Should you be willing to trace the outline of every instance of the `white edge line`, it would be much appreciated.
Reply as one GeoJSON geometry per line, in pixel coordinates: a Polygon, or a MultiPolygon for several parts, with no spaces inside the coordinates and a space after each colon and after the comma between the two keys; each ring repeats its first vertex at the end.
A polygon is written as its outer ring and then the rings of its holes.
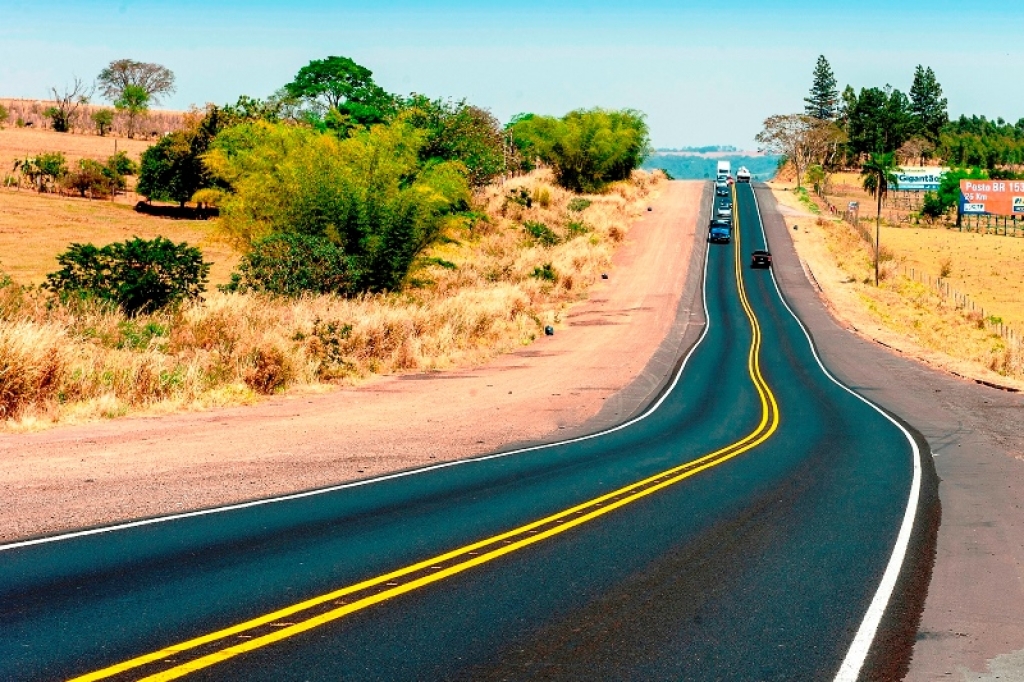
{"type": "MultiPolygon", "coordinates": [[[[410,470],[303,492],[193,511],[157,517],[43,537],[0,545],[0,552],[133,528],[271,504],[320,495],[425,473],[451,467],[487,461],[594,439],[625,429],[645,419],[656,411],[675,389],[688,362],[708,334],[711,324],[708,312],[706,283],[709,245],[705,242],[705,256],[701,287],[705,321],[704,329],[697,341],[687,353],[669,386],[654,404],[637,417],[616,426],[590,434],[559,441],[481,456],[440,463],[422,468],[410,470]]],[[[700,235],[699,225],[694,238],[700,235]]],[[[697,220],[699,224],[700,214],[698,210],[697,220]]]]}
{"type": "MultiPolygon", "coordinates": [[[[831,381],[875,410],[898,428],[906,437],[911,447],[914,457],[912,485],[902,523],[891,555],[879,585],[835,678],[835,682],[856,682],[868,655],[886,609],[891,599],[908,550],[919,500],[922,474],[921,457],[917,442],[906,428],[876,404],[843,384],[832,375],[822,362],[806,327],[791,308],[782,294],[772,268],[771,273],[772,280],[781,301],[800,327],[808,341],[812,353],[821,370],[831,381]]],[[[751,187],[761,227],[762,236],[767,249],[767,239],[756,193],[751,187]]]]}

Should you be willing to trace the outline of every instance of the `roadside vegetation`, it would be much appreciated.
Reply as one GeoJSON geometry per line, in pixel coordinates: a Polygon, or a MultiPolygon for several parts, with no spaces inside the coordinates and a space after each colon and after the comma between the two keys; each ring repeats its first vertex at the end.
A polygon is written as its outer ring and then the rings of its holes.
{"type": "Polygon", "coordinates": [[[820,57],[804,113],[769,117],[758,141],[784,154],[787,162],[774,183],[778,200],[798,211],[821,216],[786,218],[800,226],[793,234],[798,250],[839,315],[878,338],[956,372],[996,382],[1024,386],[1024,349],[1016,332],[1024,327],[1024,313],[1011,284],[1024,276],[1024,244],[1013,238],[985,236],[984,232],[962,232],[953,226],[961,178],[1021,178],[1024,120],[1013,125],[976,116],[949,121],[942,90],[932,69],[918,65],[908,97],[894,88],[846,88],[840,95],[827,60],[820,57]],[[895,172],[900,165],[951,165],[938,190],[913,196],[893,192],[899,189],[895,172]],[[849,201],[859,202],[859,222],[846,212],[849,201]],[[876,250],[876,221],[880,238],[876,250]]]}
{"type": "MultiPolygon", "coordinates": [[[[374,374],[439,369],[475,363],[535,340],[609,268],[614,248],[664,177],[636,170],[648,150],[644,116],[634,111],[579,110],[560,118],[521,115],[504,127],[485,110],[464,101],[387,94],[374,83],[370,71],[341,56],[312,62],[274,96],[192,110],[178,128],[141,153],[137,190],[152,199],[217,208],[216,229],[240,254],[236,271],[218,287],[206,288],[210,267],[203,253],[183,241],[132,238],[98,247],[88,243],[69,244],[40,286],[0,276],[0,416],[10,428],[29,428],[54,422],[124,414],[137,409],[175,409],[244,402],[292,387],[357,382],[374,374]]],[[[121,97],[133,84],[112,75],[105,96],[121,97]]]]}

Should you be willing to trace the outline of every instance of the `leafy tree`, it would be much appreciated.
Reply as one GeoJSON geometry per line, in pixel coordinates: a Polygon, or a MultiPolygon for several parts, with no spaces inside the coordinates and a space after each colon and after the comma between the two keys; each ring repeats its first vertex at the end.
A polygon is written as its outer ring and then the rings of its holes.
{"type": "Polygon", "coordinates": [[[201,250],[185,243],[175,244],[162,236],[148,241],[136,237],[131,240],[98,248],[91,244],[72,244],[57,260],[62,269],[47,276],[46,287],[64,297],[70,296],[89,297],[114,302],[129,315],[150,312],[181,301],[198,298],[204,291],[210,264],[203,262],[201,250]]]}
{"type": "Polygon", "coordinates": [[[4,126],[9,119],[10,114],[8,108],[0,102],[0,130],[2,130],[4,126]]]}
{"type": "Polygon", "coordinates": [[[138,174],[138,164],[128,157],[127,153],[122,150],[116,153],[107,159],[106,166],[110,173],[120,176],[132,176],[138,174]]]}
{"type": "Polygon", "coordinates": [[[101,137],[106,135],[113,123],[114,115],[112,111],[108,109],[99,109],[91,114],[91,119],[94,123],[96,125],[97,133],[101,137]]]}
{"type": "Polygon", "coordinates": [[[79,78],[75,78],[72,84],[64,87],[63,91],[59,92],[56,87],[51,88],[54,98],[54,105],[46,109],[43,114],[50,119],[54,131],[63,133],[71,131],[79,115],[79,108],[88,102],[92,92],[91,88],[87,87],[79,78]]]}
{"type": "Polygon", "coordinates": [[[643,114],[634,110],[608,110],[596,108],[587,110],[574,110],[560,119],[542,116],[523,117],[514,124],[512,138],[523,144],[522,156],[534,155],[552,166],[556,181],[560,186],[575,192],[600,192],[608,183],[628,178],[631,172],[640,166],[650,149],[647,125],[643,114]]]}
{"type": "Polygon", "coordinates": [[[186,115],[182,129],[162,138],[142,153],[137,191],[151,200],[177,201],[182,207],[198,190],[219,186],[204,164],[202,157],[208,150],[212,141],[225,126],[227,118],[221,109],[209,104],[204,111],[194,110],[186,115]]]}
{"type": "Polygon", "coordinates": [[[143,87],[134,85],[128,85],[123,90],[120,96],[114,101],[114,105],[117,110],[121,112],[126,112],[128,117],[128,127],[127,134],[129,138],[134,138],[135,125],[139,117],[145,114],[149,110],[150,97],[143,87]]]}
{"type": "Polygon", "coordinates": [[[862,88],[853,107],[848,113],[847,129],[849,136],[849,144],[851,152],[856,155],[891,152],[897,150],[912,136],[913,124],[909,101],[903,92],[887,88],[862,88]]]}
{"type": "Polygon", "coordinates": [[[126,101],[125,96],[129,88],[134,88],[145,94],[145,98],[140,98],[138,92],[130,98],[131,102],[143,99],[148,104],[159,104],[163,96],[173,93],[175,89],[175,77],[172,71],[159,64],[140,62],[129,59],[114,60],[100,72],[97,81],[101,94],[111,102],[126,101]]]}
{"type": "Polygon", "coordinates": [[[464,209],[470,197],[464,165],[446,160],[422,165],[419,156],[427,134],[400,120],[388,125],[377,125],[343,140],[307,128],[263,122],[247,123],[224,130],[216,139],[205,159],[209,168],[230,190],[221,203],[222,226],[238,241],[249,246],[270,235],[298,234],[327,239],[345,252],[347,277],[351,278],[353,291],[390,291],[400,286],[416,256],[436,239],[451,212],[464,209]]]}
{"type": "Polygon", "coordinates": [[[804,99],[805,103],[805,113],[814,118],[825,121],[833,121],[838,117],[839,97],[836,80],[830,65],[822,54],[818,59],[813,76],[813,83],[808,97],[804,99]]]}
{"type": "Polygon", "coordinates": [[[875,247],[875,286],[878,286],[879,278],[880,216],[882,199],[890,187],[898,189],[898,180],[894,172],[898,169],[893,152],[887,153],[872,153],[867,161],[863,164],[862,171],[864,189],[875,195],[877,200],[875,247]]]}
{"type": "Polygon", "coordinates": [[[474,186],[483,186],[506,169],[506,163],[503,131],[497,119],[489,112],[469,104],[464,100],[456,102],[440,99],[432,100],[420,95],[414,95],[403,103],[404,119],[427,134],[420,152],[421,161],[428,162],[433,160],[462,162],[468,170],[470,183],[474,186]]]}
{"type": "Polygon", "coordinates": [[[67,189],[78,192],[83,198],[89,195],[95,197],[108,196],[113,192],[112,181],[106,172],[106,166],[92,159],[80,159],[76,170],[68,174],[64,179],[63,184],[67,189]]]}
{"type": "Polygon", "coordinates": [[[367,126],[384,121],[387,115],[395,110],[394,97],[387,93],[372,80],[372,72],[347,57],[330,56],[325,59],[312,61],[300,69],[293,81],[285,86],[286,92],[292,97],[307,102],[312,108],[311,112],[317,120],[327,127],[346,134],[355,126],[367,126]]]}
{"type": "Polygon", "coordinates": [[[910,109],[917,133],[922,135],[932,142],[937,142],[941,131],[948,121],[947,99],[942,96],[942,89],[931,67],[924,68],[919,64],[915,70],[914,78],[910,92],[910,109]]]}

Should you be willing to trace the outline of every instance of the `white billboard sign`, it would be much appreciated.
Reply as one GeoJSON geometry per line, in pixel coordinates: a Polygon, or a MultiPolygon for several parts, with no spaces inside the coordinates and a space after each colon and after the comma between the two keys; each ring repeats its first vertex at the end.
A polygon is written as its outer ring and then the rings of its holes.
{"type": "Polygon", "coordinates": [[[895,189],[902,191],[937,191],[942,177],[949,169],[942,167],[914,166],[904,166],[898,168],[895,174],[899,183],[895,189]]]}

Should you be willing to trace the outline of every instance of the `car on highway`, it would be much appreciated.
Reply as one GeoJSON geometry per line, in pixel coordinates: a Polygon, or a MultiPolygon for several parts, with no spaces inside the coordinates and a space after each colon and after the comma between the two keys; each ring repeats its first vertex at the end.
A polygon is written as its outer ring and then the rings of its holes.
{"type": "Polygon", "coordinates": [[[731,240],[731,222],[718,219],[711,221],[708,238],[709,242],[716,243],[729,243],[731,240]]]}
{"type": "Polygon", "coordinates": [[[718,219],[729,221],[731,221],[732,215],[732,207],[724,207],[720,206],[716,211],[715,216],[718,219]]]}
{"type": "Polygon", "coordinates": [[[716,183],[716,196],[729,196],[730,191],[728,183],[716,183]]]}
{"type": "Polygon", "coordinates": [[[718,206],[721,208],[727,208],[732,209],[732,199],[728,197],[724,197],[719,199],[718,206]]]}
{"type": "Polygon", "coordinates": [[[772,264],[772,257],[769,251],[765,250],[756,250],[752,252],[751,263],[751,268],[769,268],[772,264]]]}
{"type": "Polygon", "coordinates": [[[737,172],[736,177],[737,182],[742,183],[750,183],[751,179],[751,175],[749,171],[746,167],[740,167],[737,172]]]}

